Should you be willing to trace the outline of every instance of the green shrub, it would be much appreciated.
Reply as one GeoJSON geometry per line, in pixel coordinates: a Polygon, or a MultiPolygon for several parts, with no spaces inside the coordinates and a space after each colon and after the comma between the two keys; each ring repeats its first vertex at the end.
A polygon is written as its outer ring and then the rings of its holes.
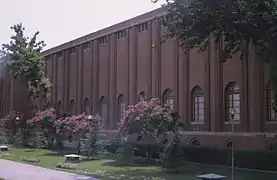
{"type": "Polygon", "coordinates": [[[115,140],[111,141],[107,141],[106,140],[104,149],[111,153],[115,154],[117,151],[122,145],[118,140],[115,140]]]}
{"type": "Polygon", "coordinates": [[[58,163],[56,166],[57,168],[68,169],[76,169],[76,165],[71,163],[66,163],[60,162],[62,163],[58,163]]]}
{"type": "Polygon", "coordinates": [[[29,158],[31,157],[24,157],[26,156],[22,157],[22,161],[28,162],[31,163],[39,163],[40,162],[40,158],[38,157],[33,157],[29,158]]]}
{"type": "MultiPolygon", "coordinates": [[[[154,154],[154,158],[160,158],[161,163],[164,168],[174,168],[174,166],[181,166],[176,164],[176,162],[181,162],[188,161],[209,164],[218,165],[222,165],[231,166],[231,149],[224,149],[207,147],[195,146],[182,146],[175,149],[175,153],[169,153],[171,147],[165,147],[164,149],[160,147],[154,148],[157,150],[154,154]]],[[[277,170],[277,151],[253,150],[235,150],[235,164],[237,167],[244,168],[256,169],[267,170],[277,170]]],[[[136,144],[134,150],[134,155],[136,156],[145,157],[145,149],[144,145],[140,144],[136,144]]],[[[116,146],[108,146],[111,147],[117,147],[113,149],[122,149],[122,145],[116,142],[116,146]]]]}
{"type": "Polygon", "coordinates": [[[0,158],[4,157],[2,158],[9,157],[13,157],[13,154],[9,153],[4,153],[0,152],[0,158]]]}
{"type": "Polygon", "coordinates": [[[117,151],[116,154],[117,154],[121,157],[120,158],[121,163],[126,164],[133,163],[134,161],[134,151],[135,149],[133,145],[132,144],[128,144],[126,143],[120,147],[117,151]]]}
{"type": "Polygon", "coordinates": [[[162,153],[161,152],[160,160],[162,168],[177,171],[181,170],[184,160],[185,162],[185,157],[183,153],[182,155],[182,149],[179,136],[176,135],[175,138],[166,145],[162,153]]]}
{"type": "MultiPolygon", "coordinates": [[[[234,154],[235,156],[235,164],[237,167],[244,168],[256,169],[269,170],[277,170],[277,152],[273,151],[264,151],[258,150],[260,151],[242,150],[235,150],[234,154]]],[[[226,165],[230,166],[231,164],[231,150],[227,149],[222,149],[203,147],[183,147],[183,154],[186,155],[188,161],[203,163],[219,165],[226,165]]]]}
{"type": "Polygon", "coordinates": [[[1,136],[0,134],[0,144],[4,144],[7,143],[7,138],[5,136],[1,136]]]}

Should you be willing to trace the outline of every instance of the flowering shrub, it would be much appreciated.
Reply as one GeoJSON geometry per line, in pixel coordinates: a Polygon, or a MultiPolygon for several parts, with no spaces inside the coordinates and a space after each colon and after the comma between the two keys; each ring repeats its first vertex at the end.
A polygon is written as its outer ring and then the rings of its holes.
{"type": "Polygon", "coordinates": [[[16,132],[16,117],[21,117],[22,119],[23,115],[24,114],[14,111],[12,111],[4,117],[0,119],[0,137],[1,135],[6,136],[10,136],[16,132]]]}
{"type": "Polygon", "coordinates": [[[98,144],[100,141],[99,131],[101,127],[101,120],[99,116],[94,116],[82,114],[80,114],[75,116],[69,117],[63,117],[58,119],[54,122],[54,126],[56,129],[56,133],[58,136],[58,138],[61,133],[65,133],[65,134],[74,136],[78,145],[78,152],[81,153],[85,154],[89,157],[96,154],[96,152],[98,148],[98,144]]]}
{"type": "Polygon", "coordinates": [[[128,106],[128,109],[125,116],[122,120],[120,124],[120,128],[119,130],[120,136],[127,136],[133,134],[139,134],[140,139],[142,140],[145,145],[146,151],[146,155],[148,162],[151,162],[153,155],[155,151],[155,143],[160,143],[166,133],[171,132],[175,132],[175,127],[179,124],[176,122],[180,119],[174,114],[178,113],[168,107],[164,107],[160,106],[160,99],[154,98],[149,101],[139,101],[136,105],[132,105],[128,106]]]}
{"type": "Polygon", "coordinates": [[[56,133],[59,134],[63,131],[69,135],[73,135],[81,131],[82,130],[88,130],[92,131],[97,129],[100,126],[101,122],[98,117],[82,114],[78,114],[80,115],[75,115],[71,117],[67,117],[65,118],[63,117],[58,119],[54,122],[54,126],[56,129],[56,133]]]}
{"type": "Polygon", "coordinates": [[[51,148],[54,140],[55,130],[53,126],[53,122],[54,122],[56,118],[56,114],[54,109],[50,108],[43,111],[39,111],[32,119],[27,120],[27,124],[29,125],[24,131],[25,136],[28,141],[28,146],[33,146],[38,148],[45,147],[47,143],[48,148],[51,148]]]}
{"type": "Polygon", "coordinates": [[[137,105],[132,105],[128,106],[128,109],[125,116],[122,120],[120,124],[120,128],[119,131],[121,136],[123,136],[131,134],[140,134],[143,138],[149,137],[147,138],[151,137],[155,140],[161,136],[164,132],[168,132],[168,129],[170,125],[173,121],[170,108],[165,108],[161,106],[160,105],[160,100],[157,98],[153,98],[152,100],[148,101],[141,101],[136,104],[137,105]]]}
{"type": "Polygon", "coordinates": [[[32,119],[28,120],[27,121],[28,124],[32,124],[41,123],[54,121],[56,118],[55,110],[52,108],[48,109],[47,109],[43,111],[40,111],[37,113],[36,114],[32,119]]]}

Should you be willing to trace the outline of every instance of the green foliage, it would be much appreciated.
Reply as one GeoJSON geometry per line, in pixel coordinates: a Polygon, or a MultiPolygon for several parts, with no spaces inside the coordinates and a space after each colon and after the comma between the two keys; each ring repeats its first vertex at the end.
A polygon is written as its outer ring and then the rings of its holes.
{"type": "MultiPolygon", "coordinates": [[[[211,41],[215,41],[216,44],[219,44],[220,56],[220,61],[225,61],[233,55],[239,53],[242,60],[243,59],[248,59],[249,47],[253,45],[256,48],[253,50],[260,54],[260,59],[263,61],[268,60],[271,65],[271,79],[275,93],[277,89],[277,75],[276,71],[277,47],[277,0],[194,0],[190,1],[184,0],[166,0],[166,8],[168,8],[169,14],[163,18],[163,24],[168,28],[168,36],[175,37],[181,42],[181,46],[187,50],[198,48],[200,52],[201,52],[207,49],[211,41]]],[[[160,0],[155,0],[156,2],[160,0]]]]}
{"type": "Polygon", "coordinates": [[[63,163],[59,163],[55,166],[58,168],[65,169],[76,169],[76,164],[69,163],[65,163],[61,162],[63,163]]]}
{"type": "MultiPolygon", "coordinates": [[[[90,117],[92,118],[88,120],[89,122],[90,123],[86,122],[86,126],[88,127],[82,126],[81,130],[82,130],[80,133],[86,132],[84,136],[80,139],[80,151],[81,153],[89,158],[91,157],[95,157],[97,154],[99,152],[104,150],[104,142],[102,139],[102,138],[104,134],[100,132],[101,128],[102,128],[102,124],[101,120],[99,116],[93,116],[95,117],[90,117]]],[[[81,124],[80,121],[79,124],[81,124]]]]}
{"type": "Polygon", "coordinates": [[[0,152],[0,158],[9,158],[14,156],[14,155],[10,153],[6,153],[0,152]]]}
{"type": "Polygon", "coordinates": [[[100,137],[98,133],[91,132],[86,133],[83,138],[80,139],[80,150],[81,154],[87,156],[89,158],[94,157],[98,154],[97,153],[103,150],[103,141],[101,139],[101,135],[100,137]]]}
{"type": "Polygon", "coordinates": [[[13,136],[11,144],[12,142],[14,145],[19,147],[24,146],[25,142],[24,144],[24,136],[22,132],[20,131],[19,131],[13,136]]]}
{"type": "Polygon", "coordinates": [[[122,164],[125,165],[132,164],[134,161],[134,154],[135,150],[134,145],[126,143],[122,143],[121,147],[119,148],[118,149],[116,153],[120,155],[121,156],[120,159],[120,163],[124,163],[122,164]]]}
{"type": "Polygon", "coordinates": [[[40,158],[38,157],[27,157],[23,156],[22,158],[22,162],[23,161],[30,163],[39,163],[40,162],[40,158]]]}
{"type": "Polygon", "coordinates": [[[15,34],[11,38],[10,44],[3,44],[3,49],[1,52],[4,56],[8,57],[6,64],[8,69],[14,78],[19,77],[24,83],[28,89],[29,96],[30,96],[33,103],[36,108],[36,99],[41,98],[46,102],[46,99],[50,92],[51,85],[48,78],[47,78],[44,70],[45,64],[41,52],[45,45],[43,41],[37,42],[37,37],[40,32],[36,32],[33,37],[29,38],[30,37],[25,37],[24,33],[25,29],[22,24],[18,24],[11,27],[15,34]]]}
{"type": "Polygon", "coordinates": [[[177,171],[182,167],[184,160],[185,162],[184,154],[182,153],[182,149],[180,139],[178,135],[176,135],[172,141],[171,141],[166,145],[165,146],[160,158],[161,164],[163,168],[177,171]]]}
{"type": "Polygon", "coordinates": [[[30,139],[28,141],[28,145],[32,146],[30,147],[39,148],[46,148],[47,146],[47,142],[48,142],[46,137],[45,136],[45,135],[41,129],[42,128],[34,128],[33,130],[32,128],[30,139]]]}

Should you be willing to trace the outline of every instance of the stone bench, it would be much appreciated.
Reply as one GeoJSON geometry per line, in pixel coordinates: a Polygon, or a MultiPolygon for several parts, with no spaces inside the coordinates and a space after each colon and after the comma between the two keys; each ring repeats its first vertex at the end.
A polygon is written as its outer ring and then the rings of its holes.
{"type": "Polygon", "coordinates": [[[0,151],[8,151],[8,149],[9,151],[8,146],[0,146],[0,151]]]}
{"type": "Polygon", "coordinates": [[[199,175],[196,177],[202,180],[222,180],[226,178],[226,176],[223,176],[215,174],[202,174],[204,175],[199,175]]]}
{"type": "Polygon", "coordinates": [[[81,156],[79,155],[73,154],[69,154],[64,156],[65,158],[65,162],[79,162],[81,158],[81,156]]]}

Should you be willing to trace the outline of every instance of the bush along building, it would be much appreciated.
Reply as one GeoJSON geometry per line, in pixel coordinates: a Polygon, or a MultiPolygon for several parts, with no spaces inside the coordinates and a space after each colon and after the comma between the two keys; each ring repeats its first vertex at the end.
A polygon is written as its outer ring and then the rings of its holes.
{"type": "MultiPolygon", "coordinates": [[[[213,42],[209,42],[209,49],[199,54],[197,50],[188,51],[181,48],[177,39],[165,37],[166,29],[161,22],[161,17],[168,14],[164,7],[150,12],[52,48],[45,51],[44,55],[46,64],[45,70],[53,85],[52,95],[49,99],[49,106],[55,108],[59,113],[66,112],[73,114],[84,112],[91,114],[100,114],[109,138],[115,138],[120,120],[122,119],[129,104],[135,104],[140,99],[150,99],[154,97],[160,98],[163,104],[168,103],[172,108],[176,109],[185,125],[186,130],[182,134],[181,140],[183,144],[208,147],[230,148],[234,137],[236,149],[275,150],[275,135],[277,127],[277,114],[274,110],[272,92],[269,82],[268,64],[259,60],[254,48],[250,48],[250,53],[248,61],[241,61],[238,55],[223,63],[220,56],[221,46],[213,42]],[[234,121],[230,117],[230,111],[234,111],[234,121]],[[234,122],[234,133],[232,131],[230,122],[234,122]]],[[[32,107],[25,96],[25,92],[14,79],[8,78],[4,71],[1,71],[0,87],[1,107],[0,111],[1,117],[13,110],[23,112],[27,117],[32,111],[32,107]]]]}

